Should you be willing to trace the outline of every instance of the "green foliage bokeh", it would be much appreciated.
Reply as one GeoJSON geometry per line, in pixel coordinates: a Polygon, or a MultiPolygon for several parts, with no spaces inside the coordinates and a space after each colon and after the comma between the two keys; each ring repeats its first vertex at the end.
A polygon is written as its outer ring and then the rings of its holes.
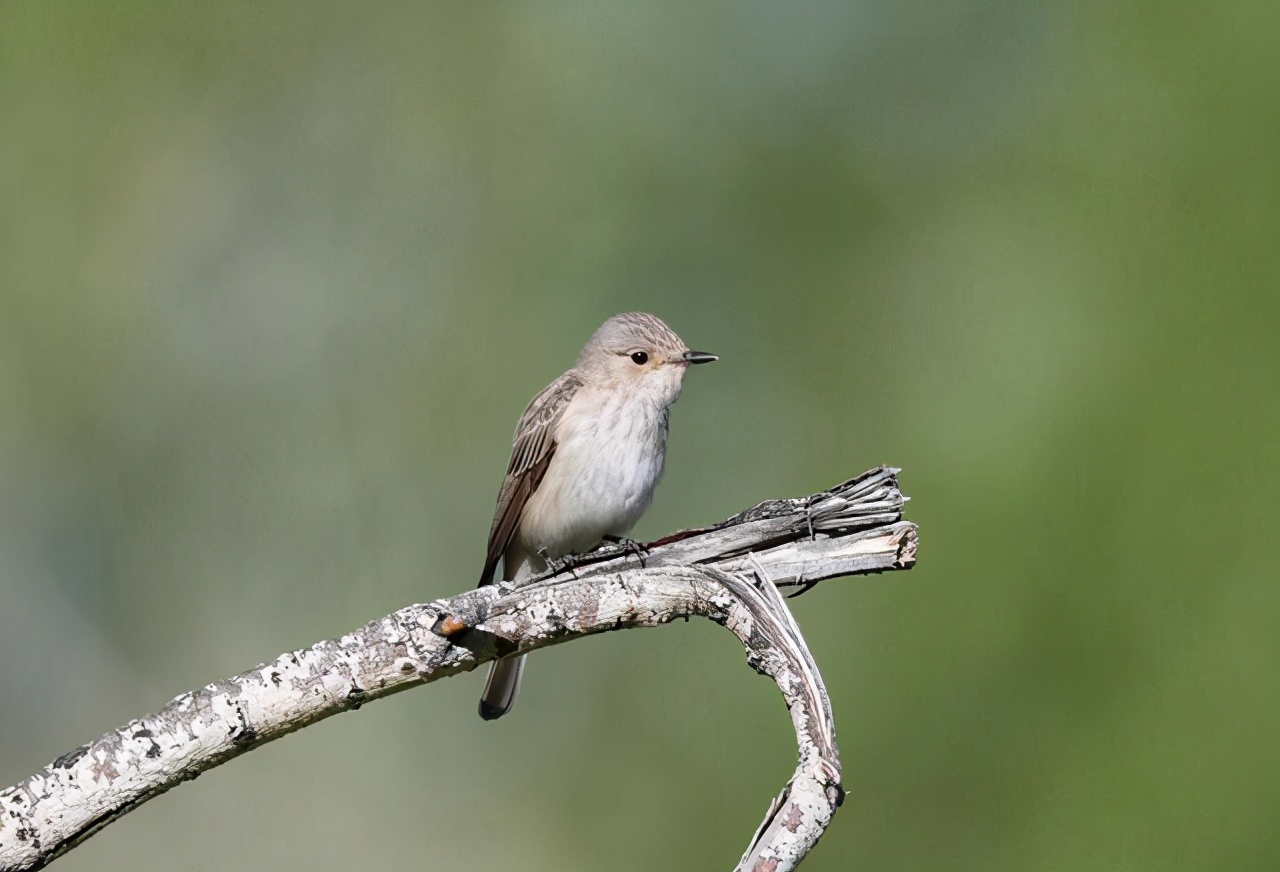
{"type": "MultiPolygon", "coordinates": [[[[1279,6],[1260,3],[797,3],[75,4],[9,1],[0,14],[0,785],[19,781],[57,755],[194,687],[397,609],[473,585],[515,417],[608,314],[650,310],[723,362],[693,371],[674,413],[667,476],[638,537],[715,520],[764,498],[809,493],[883,461],[898,466],[923,538],[915,571],[832,583],[793,604],[833,697],[850,797],[805,870],[1276,869],[1280,861],[1280,651],[1277,541],[1280,100],[1279,6]]],[[[534,657],[519,708],[494,725],[475,718],[478,676],[454,679],[322,724],[219,769],[124,818],[58,863],[65,870],[437,868],[595,870],[730,869],[793,763],[794,741],[776,692],[744,666],[739,645],[711,624],[590,638],[534,657]]]]}

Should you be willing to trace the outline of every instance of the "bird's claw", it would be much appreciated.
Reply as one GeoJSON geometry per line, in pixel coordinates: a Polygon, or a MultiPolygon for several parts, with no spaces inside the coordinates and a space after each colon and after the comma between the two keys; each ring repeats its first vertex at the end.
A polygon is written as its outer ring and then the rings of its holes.
{"type": "Polygon", "coordinates": [[[626,551],[637,558],[642,568],[646,565],[645,559],[648,554],[650,549],[643,543],[631,538],[623,536],[606,535],[603,541],[613,544],[623,546],[626,551]]]}
{"type": "Polygon", "coordinates": [[[574,570],[575,554],[567,554],[557,558],[551,558],[548,554],[545,548],[538,550],[537,554],[543,561],[548,575],[556,575],[568,569],[572,572],[574,579],[578,578],[574,570]]]}

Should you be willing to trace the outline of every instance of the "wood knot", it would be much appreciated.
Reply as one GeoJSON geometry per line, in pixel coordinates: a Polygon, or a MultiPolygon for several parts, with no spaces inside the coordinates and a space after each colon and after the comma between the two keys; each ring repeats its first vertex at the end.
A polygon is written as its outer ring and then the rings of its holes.
{"type": "Polygon", "coordinates": [[[368,698],[367,692],[362,688],[353,685],[346,697],[346,705],[349,710],[358,710],[368,698]]]}
{"type": "Polygon", "coordinates": [[[447,638],[455,636],[469,628],[467,623],[456,615],[450,614],[444,616],[435,623],[431,630],[437,634],[447,638]]]}
{"type": "Polygon", "coordinates": [[[89,749],[90,745],[83,745],[55,759],[52,765],[55,768],[69,769],[87,753],[89,749]]]}

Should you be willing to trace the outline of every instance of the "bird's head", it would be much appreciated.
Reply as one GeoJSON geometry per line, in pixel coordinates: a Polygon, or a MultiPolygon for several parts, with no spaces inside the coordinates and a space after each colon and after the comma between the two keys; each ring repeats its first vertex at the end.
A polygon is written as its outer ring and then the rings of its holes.
{"type": "Polygon", "coordinates": [[[716,355],[692,350],[660,319],[650,314],[634,312],[616,315],[608,319],[592,336],[581,351],[575,366],[596,385],[629,390],[663,408],[670,405],[678,398],[684,375],[689,366],[716,360],[716,355]]]}

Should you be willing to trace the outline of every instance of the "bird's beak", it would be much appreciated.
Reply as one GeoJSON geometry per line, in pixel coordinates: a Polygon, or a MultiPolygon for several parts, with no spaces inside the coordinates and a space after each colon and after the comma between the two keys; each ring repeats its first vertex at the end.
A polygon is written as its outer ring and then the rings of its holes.
{"type": "Polygon", "coordinates": [[[718,360],[717,356],[713,354],[705,352],[689,350],[683,353],[681,359],[685,362],[691,364],[699,364],[711,362],[718,360]]]}

